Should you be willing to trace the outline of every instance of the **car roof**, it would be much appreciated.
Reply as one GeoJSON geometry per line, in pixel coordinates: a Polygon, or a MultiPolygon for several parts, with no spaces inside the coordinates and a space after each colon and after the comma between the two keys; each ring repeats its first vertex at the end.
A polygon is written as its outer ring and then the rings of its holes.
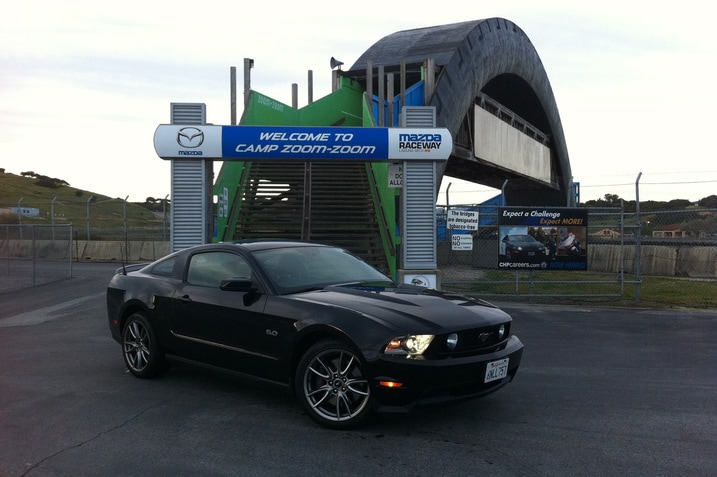
{"type": "Polygon", "coordinates": [[[230,242],[232,244],[251,251],[281,248],[314,247],[328,247],[328,245],[321,244],[310,242],[294,240],[252,240],[248,241],[242,241],[230,242]]]}
{"type": "Polygon", "coordinates": [[[161,261],[173,256],[182,255],[211,250],[225,250],[233,248],[242,249],[252,253],[256,251],[264,250],[285,248],[318,247],[329,247],[336,248],[334,246],[304,241],[294,240],[249,240],[245,241],[225,242],[219,242],[197,245],[177,251],[159,259],[156,261],[161,261]]]}

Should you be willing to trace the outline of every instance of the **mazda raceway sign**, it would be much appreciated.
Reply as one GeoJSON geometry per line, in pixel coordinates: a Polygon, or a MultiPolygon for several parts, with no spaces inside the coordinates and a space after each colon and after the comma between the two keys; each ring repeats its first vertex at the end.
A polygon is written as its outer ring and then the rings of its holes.
{"type": "Polygon", "coordinates": [[[159,125],[154,134],[154,146],[159,158],[166,159],[247,160],[297,160],[301,161],[334,160],[380,161],[395,160],[420,160],[443,161],[448,159],[452,150],[452,138],[448,130],[443,128],[379,128],[247,126],[187,125],[159,125]]]}

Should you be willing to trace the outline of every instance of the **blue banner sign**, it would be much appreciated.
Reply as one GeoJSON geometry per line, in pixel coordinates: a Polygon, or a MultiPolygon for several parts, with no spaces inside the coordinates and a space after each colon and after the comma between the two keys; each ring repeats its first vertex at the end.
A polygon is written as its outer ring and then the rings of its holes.
{"type": "Polygon", "coordinates": [[[189,125],[159,125],[154,134],[154,146],[158,156],[165,159],[252,160],[294,160],[303,161],[326,160],[339,160],[383,161],[390,160],[447,160],[452,150],[452,138],[448,130],[443,128],[365,128],[329,127],[238,126],[189,125]]]}

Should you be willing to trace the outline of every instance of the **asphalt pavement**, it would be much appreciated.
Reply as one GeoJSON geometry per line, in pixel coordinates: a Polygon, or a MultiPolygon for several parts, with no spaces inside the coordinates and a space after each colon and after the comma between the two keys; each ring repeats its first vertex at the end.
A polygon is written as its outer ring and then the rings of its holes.
{"type": "Polygon", "coordinates": [[[525,344],[522,365],[513,383],[483,399],[398,416],[378,417],[354,431],[329,431],[314,424],[284,389],[189,368],[175,368],[158,380],[138,380],[125,371],[119,344],[110,339],[103,291],[117,264],[84,264],[74,267],[72,278],[0,294],[0,477],[31,476],[334,476],[399,475],[424,476],[717,476],[717,311],[622,309],[500,303],[514,318],[513,330],[525,344]]]}

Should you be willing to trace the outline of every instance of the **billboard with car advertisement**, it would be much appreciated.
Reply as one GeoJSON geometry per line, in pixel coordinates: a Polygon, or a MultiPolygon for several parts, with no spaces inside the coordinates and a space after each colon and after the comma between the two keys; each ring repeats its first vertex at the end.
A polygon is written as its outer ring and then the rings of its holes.
{"type": "Polygon", "coordinates": [[[503,207],[498,210],[499,269],[583,270],[587,270],[587,210],[581,208],[503,207]]]}

